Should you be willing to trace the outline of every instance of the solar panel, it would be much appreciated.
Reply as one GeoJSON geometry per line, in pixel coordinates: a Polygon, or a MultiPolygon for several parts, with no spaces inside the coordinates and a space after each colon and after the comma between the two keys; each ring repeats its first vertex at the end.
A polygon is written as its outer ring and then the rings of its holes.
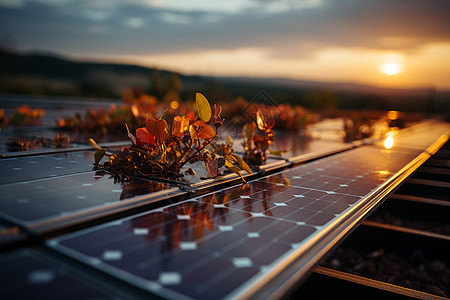
{"type": "Polygon", "coordinates": [[[49,227],[52,222],[67,222],[75,218],[80,218],[94,214],[101,214],[106,211],[110,213],[126,208],[130,208],[134,205],[139,205],[166,198],[177,196],[185,193],[165,183],[144,180],[101,172],[88,172],[55,177],[0,185],[0,192],[3,196],[0,205],[0,216],[19,225],[35,228],[42,224],[49,227]]]}
{"type": "Polygon", "coordinates": [[[395,143],[394,146],[400,148],[416,149],[418,151],[422,151],[433,144],[441,135],[448,134],[450,130],[450,126],[446,123],[438,121],[432,121],[428,122],[424,122],[397,132],[397,133],[394,132],[395,143]]]}
{"type": "Polygon", "coordinates": [[[6,245],[26,239],[26,235],[22,232],[21,231],[19,227],[11,225],[5,224],[0,223],[0,247],[6,246],[6,245]]]}
{"type": "MultiPolygon", "coordinates": [[[[4,279],[11,274],[14,282],[0,287],[0,292],[11,299],[9,285],[17,292],[13,296],[28,298],[31,294],[46,297],[66,298],[66,290],[73,291],[74,298],[110,298],[111,286],[119,290],[135,286],[147,296],[159,296],[175,299],[184,298],[265,297],[308,271],[338,239],[365,214],[408,173],[403,167],[408,166],[412,170],[425,159],[420,155],[449,125],[434,123],[402,131],[397,135],[393,150],[380,150],[379,145],[351,149],[369,142],[347,144],[328,140],[309,140],[279,135],[271,150],[289,150],[280,157],[269,155],[266,164],[256,169],[257,176],[245,176],[250,183],[241,185],[236,174],[229,174],[216,179],[203,179],[207,173],[202,162],[189,166],[198,171],[196,176],[186,176],[176,182],[161,179],[157,181],[132,178],[92,171],[93,151],[78,151],[85,146],[77,145],[65,150],[45,150],[41,156],[32,151],[10,154],[14,157],[0,159],[0,194],[0,218],[7,222],[0,224],[0,273],[4,279]],[[73,225],[91,226],[106,221],[105,217],[124,212],[128,215],[152,207],[159,208],[47,240],[45,252],[22,248],[6,252],[5,249],[35,242],[19,230],[19,226],[41,239],[40,233],[60,234],[60,229],[77,229],[73,225]],[[89,282],[91,278],[113,280],[98,287],[89,282]],[[289,169],[282,169],[329,154],[335,154],[289,169]],[[266,170],[278,173],[260,178],[266,170]],[[88,272],[72,272],[75,265],[88,272]]],[[[54,132],[47,127],[15,129],[25,134],[54,132]]],[[[123,143],[110,143],[108,147],[116,147],[123,143]]]]}
{"type": "Polygon", "coordinates": [[[92,151],[76,151],[74,152],[60,153],[32,156],[0,159],[0,167],[3,171],[0,175],[0,184],[11,183],[59,176],[83,172],[92,171],[94,166],[93,153],[92,151]]]}
{"type": "Polygon", "coordinates": [[[398,171],[415,158],[416,154],[381,150],[375,147],[363,147],[296,167],[283,172],[249,182],[149,212],[57,238],[48,242],[49,246],[84,262],[94,268],[101,270],[157,295],[170,298],[187,297],[206,299],[247,295],[256,286],[263,286],[281,274],[280,269],[295,261],[306,270],[311,257],[305,256],[318,241],[335,230],[347,218],[350,212],[357,212],[372,199],[371,194],[380,187],[387,186],[396,175],[398,171]]]}
{"type": "MultiPolygon", "coordinates": [[[[351,148],[353,145],[343,142],[326,140],[312,139],[304,135],[297,135],[294,133],[285,134],[277,132],[274,142],[270,145],[269,149],[272,151],[282,151],[281,156],[273,154],[269,152],[266,156],[270,159],[279,159],[281,158],[295,162],[303,158],[314,157],[318,157],[327,154],[339,152],[351,148]]],[[[242,138],[236,138],[233,148],[237,153],[243,153],[244,151],[242,144],[242,138]]]]}
{"type": "Polygon", "coordinates": [[[0,293],[3,299],[29,299],[29,297],[43,299],[114,299],[114,294],[103,287],[95,286],[93,283],[72,274],[68,271],[49,262],[39,256],[37,252],[27,248],[0,254],[0,276],[2,280],[0,287],[0,293]]]}

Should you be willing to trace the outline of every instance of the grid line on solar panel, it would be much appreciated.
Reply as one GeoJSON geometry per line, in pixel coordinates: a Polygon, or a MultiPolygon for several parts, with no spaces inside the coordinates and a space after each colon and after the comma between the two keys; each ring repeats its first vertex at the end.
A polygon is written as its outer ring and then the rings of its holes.
{"type": "MultiPolygon", "coordinates": [[[[167,272],[172,271],[168,265],[162,267],[160,263],[162,259],[173,257],[178,255],[172,253],[158,256],[156,252],[163,249],[169,250],[177,245],[179,246],[189,242],[182,242],[183,237],[187,237],[189,241],[197,242],[203,248],[196,252],[200,258],[209,257],[216,260],[218,256],[223,257],[228,257],[227,264],[234,262],[240,267],[246,267],[245,263],[254,264],[246,258],[238,259],[236,251],[238,245],[246,242],[248,235],[244,232],[235,231],[231,225],[223,226],[218,225],[215,232],[213,232],[209,235],[201,236],[197,239],[193,234],[197,229],[192,223],[199,219],[194,216],[195,209],[198,205],[198,201],[188,201],[176,206],[171,206],[164,210],[165,222],[168,219],[177,221],[169,222],[163,224],[166,226],[171,223],[176,222],[179,226],[170,226],[169,233],[174,233],[180,235],[177,243],[166,238],[162,239],[162,243],[159,248],[152,247],[157,245],[159,241],[154,240],[151,247],[132,247],[135,249],[145,250],[144,257],[149,254],[149,250],[156,257],[145,260],[141,259],[140,267],[149,267],[154,271],[167,272]],[[191,224],[192,230],[178,230],[186,223],[191,224]],[[188,219],[182,218],[178,218],[178,216],[189,216],[193,217],[188,219]],[[206,254],[212,251],[213,256],[206,254]],[[202,254],[203,249],[208,251],[202,254]],[[165,248],[163,243],[167,243],[165,248]],[[155,250],[155,253],[149,249],[155,250]]],[[[97,243],[91,248],[85,250],[92,255],[96,255],[97,258],[103,259],[106,257],[101,253],[93,253],[103,246],[110,251],[121,244],[114,238],[104,245],[97,243]]],[[[131,250],[127,248],[126,251],[121,251],[121,255],[116,255],[116,257],[121,257],[119,261],[108,262],[117,266],[129,265],[122,258],[129,257],[140,257],[137,253],[127,251],[131,250]]],[[[265,261],[260,254],[264,249],[258,249],[259,243],[255,247],[255,253],[260,261],[268,262],[266,257],[265,261]]],[[[278,257],[292,247],[290,245],[278,246],[284,250],[271,258],[274,260],[278,257]]],[[[189,274],[199,266],[191,266],[184,271],[180,269],[180,272],[188,272],[189,274]]],[[[148,227],[148,232],[156,230],[161,230],[161,227],[153,225],[148,227]]],[[[136,241],[128,240],[122,242],[128,245],[136,245],[136,241]]],[[[139,225],[140,229],[144,222],[140,220],[131,220],[139,225]]],[[[118,236],[119,234],[115,232],[107,232],[107,236],[118,236]]],[[[88,239],[94,241],[98,241],[100,236],[93,236],[88,239]]],[[[159,278],[159,273],[154,273],[152,280],[159,278]]],[[[77,242],[65,246],[76,247],[77,242]]],[[[199,250],[197,247],[188,247],[188,249],[194,250],[199,250]]],[[[139,273],[139,267],[133,267],[132,269],[139,273]]],[[[178,252],[183,247],[175,249],[175,253],[180,253],[178,252]]],[[[116,230],[121,230],[122,226],[116,226],[116,230]]],[[[160,214],[163,212],[155,212],[152,214],[160,214]]],[[[252,215],[244,215],[248,219],[252,215]]],[[[180,268],[180,262],[176,265],[180,268]]],[[[196,224],[202,226],[207,224],[196,224]]],[[[272,245],[267,247],[275,248],[272,245]]],[[[290,228],[294,225],[290,223],[290,228]]],[[[258,242],[262,239],[256,239],[258,242]]]]}
{"type": "Polygon", "coordinates": [[[164,183],[155,182],[127,177],[117,177],[112,174],[101,172],[85,172],[57,177],[0,185],[0,191],[4,196],[0,204],[0,214],[5,218],[10,219],[17,223],[24,224],[35,223],[50,219],[74,214],[96,208],[100,208],[139,196],[151,198],[156,193],[164,190],[168,192],[178,190],[164,183]]]}
{"type": "MultiPolygon", "coordinates": [[[[227,295],[251,281],[256,280],[264,271],[278,263],[317,234],[331,222],[364,199],[361,195],[362,191],[347,189],[351,184],[373,180],[377,186],[387,180],[412,158],[367,148],[323,159],[241,185],[228,188],[150,212],[122,220],[121,225],[107,225],[59,238],[53,241],[53,247],[69,254],[74,254],[82,260],[89,263],[89,259],[95,259],[94,267],[110,271],[127,281],[125,274],[133,274],[149,282],[164,287],[159,291],[152,292],[164,294],[167,289],[195,298],[206,298],[217,295],[227,295]],[[369,163],[353,163],[352,158],[357,160],[366,155],[371,155],[374,160],[369,163]],[[315,181],[316,187],[305,187],[303,183],[315,181]],[[97,246],[86,246],[90,241],[96,241],[97,246]],[[117,226],[114,233],[109,232],[111,226],[117,226]],[[227,284],[222,284],[225,279],[230,280],[227,284]],[[388,171],[378,174],[379,169],[388,171]],[[328,186],[331,181],[338,185],[328,186]],[[335,163],[336,156],[340,161],[335,163]],[[397,158],[403,162],[397,163],[397,158]]],[[[361,189],[367,196],[374,188],[370,185],[361,189]]]]}
{"type": "Polygon", "coordinates": [[[17,182],[40,179],[48,177],[53,177],[84,172],[92,171],[94,166],[93,163],[93,151],[75,151],[77,152],[72,152],[53,154],[13,158],[0,159],[0,167],[3,171],[0,175],[0,184],[12,183],[17,182]]]}
{"type": "Polygon", "coordinates": [[[2,280],[0,287],[0,293],[4,299],[27,299],[31,298],[54,299],[58,298],[61,299],[113,299],[114,297],[112,293],[96,286],[91,282],[76,275],[60,267],[45,260],[34,251],[27,248],[2,253],[0,257],[0,276],[2,280]]]}

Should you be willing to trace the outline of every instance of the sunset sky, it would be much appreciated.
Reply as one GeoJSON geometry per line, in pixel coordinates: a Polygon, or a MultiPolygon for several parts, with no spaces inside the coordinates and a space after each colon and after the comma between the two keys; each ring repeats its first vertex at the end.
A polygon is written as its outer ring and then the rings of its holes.
{"type": "Polygon", "coordinates": [[[352,82],[391,87],[427,87],[431,85],[440,90],[450,90],[450,0],[442,0],[259,0],[195,1],[177,0],[170,1],[156,0],[0,0],[0,37],[2,44],[7,44],[19,51],[39,51],[56,53],[71,58],[127,63],[171,69],[187,74],[223,76],[243,76],[276,77],[319,81],[352,82]]]}

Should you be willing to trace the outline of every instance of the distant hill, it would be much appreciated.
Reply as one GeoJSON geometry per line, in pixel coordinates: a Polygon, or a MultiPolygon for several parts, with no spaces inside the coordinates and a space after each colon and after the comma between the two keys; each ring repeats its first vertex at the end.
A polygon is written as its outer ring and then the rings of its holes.
{"type": "Polygon", "coordinates": [[[107,98],[120,98],[125,88],[130,87],[138,87],[147,92],[159,93],[170,83],[174,76],[181,82],[180,95],[182,99],[191,99],[196,91],[201,91],[216,101],[230,101],[240,97],[250,100],[262,90],[276,102],[298,104],[311,108],[324,109],[338,108],[343,109],[370,109],[387,110],[394,109],[406,111],[429,111],[450,112],[450,92],[437,91],[430,89],[391,89],[351,83],[335,83],[294,80],[281,78],[219,77],[209,77],[181,74],[173,75],[170,70],[156,70],[152,68],[134,65],[75,61],[55,55],[35,53],[16,53],[0,50],[0,93],[17,94],[64,96],[107,98]]]}

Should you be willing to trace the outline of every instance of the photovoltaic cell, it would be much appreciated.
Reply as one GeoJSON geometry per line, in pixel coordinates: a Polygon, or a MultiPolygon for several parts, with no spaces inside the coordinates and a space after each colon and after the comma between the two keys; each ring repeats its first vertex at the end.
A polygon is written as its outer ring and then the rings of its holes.
{"type": "Polygon", "coordinates": [[[432,121],[430,122],[426,122],[415,125],[398,132],[393,132],[394,142],[394,148],[406,148],[412,150],[422,151],[433,144],[439,137],[449,131],[450,127],[448,123],[444,123],[439,121],[432,121]]]}
{"type": "MultiPolygon", "coordinates": [[[[18,152],[12,152],[7,148],[7,143],[17,139],[17,138],[21,138],[26,140],[31,141],[37,137],[37,136],[42,137],[52,138],[56,136],[56,132],[49,128],[38,126],[30,126],[14,127],[12,125],[2,128],[2,133],[0,136],[0,155],[8,155],[13,154],[18,152]]],[[[45,148],[39,147],[37,149],[43,149],[45,148]]],[[[52,148],[46,148],[46,150],[50,150],[52,148]]],[[[24,152],[30,152],[29,150],[24,152]]]]}
{"type": "Polygon", "coordinates": [[[26,237],[17,226],[13,226],[5,224],[0,223],[0,247],[4,246],[5,245],[25,239],[26,237]]]}
{"type": "Polygon", "coordinates": [[[247,287],[259,281],[267,272],[277,266],[285,265],[284,261],[309,241],[326,231],[348,211],[357,208],[369,194],[383,184],[414,158],[414,154],[381,150],[374,147],[363,147],[309,163],[283,172],[156,210],[150,212],[51,240],[49,245],[90,265],[163,297],[176,298],[184,296],[199,299],[221,298],[225,296],[236,296],[247,287]]]}
{"type": "Polygon", "coordinates": [[[71,215],[95,209],[107,208],[111,205],[117,205],[121,202],[141,195],[151,200],[153,193],[165,190],[169,193],[177,190],[164,183],[150,181],[121,176],[103,172],[88,172],[51,178],[0,185],[0,192],[3,196],[0,202],[0,216],[18,224],[27,226],[54,219],[71,217],[71,215]]]}
{"type": "Polygon", "coordinates": [[[18,182],[58,176],[83,172],[92,171],[94,166],[94,151],[77,151],[72,152],[42,155],[11,158],[0,159],[0,167],[2,171],[0,174],[0,184],[18,182]]]}
{"type": "Polygon", "coordinates": [[[46,261],[37,255],[35,251],[24,248],[22,249],[0,254],[0,276],[2,280],[0,287],[0,293],[3,299],[31,299],[29,297],[43,299],[114,299],[114,294],[98,287],[93,286],[86,280],[79,279],[78,276],[73,276],[65,270],[46,261]]]}
{"type": "MultiPolygon", "coordinates": [[[[311,139],[301,135],[297,136],[292,133],[285,133],[277,132],[275,135],[275,140],[270,146],[270,151],[281,151],[281,156],[269,153],[267,158],[295,160],[294,161],[307,157],[316,156],[322,153],[330,153],[342,151],[344,149],[348,149],[350,145],[342,142],[316,139],[311,139]]],[[[234,151],[239,153],[243,153],[244,149],[242,145],[242,139],[240,138],[235,140],[233,147],[234,151]]]]}

